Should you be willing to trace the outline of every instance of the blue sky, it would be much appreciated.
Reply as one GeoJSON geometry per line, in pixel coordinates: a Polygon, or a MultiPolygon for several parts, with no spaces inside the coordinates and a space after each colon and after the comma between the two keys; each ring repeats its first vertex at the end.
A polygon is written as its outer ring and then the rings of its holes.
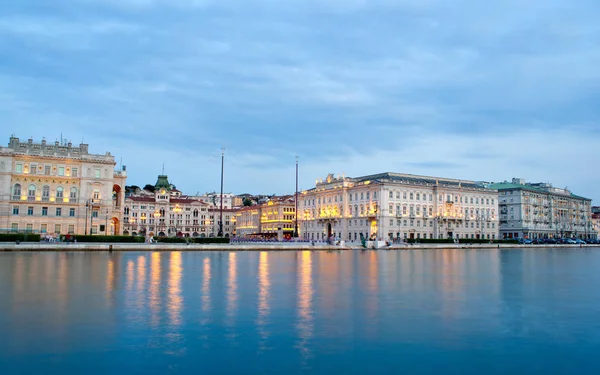
{"type": "Polygon", "coordinates": [[[0,15],[0,120],[7,142],[11,132],[22,138],[55,140],[60,134],[78,144],[83,139],[94,153],[111,152],[128,167],[128,184],[154,183],[163,163],[171,181],[188,194],[219,189],[221,147],[225,147],[225,190],[237,193],[288,193],[294,190],[294,155],[300,155],[300,188],[313,188],[315,180],[331,173],[355,176],[387,171],[491,181],[521,177],[531,181],[548,181],[595,200],[600,199],[596,149],[600,136],[600,1],[506,0],[498,3],[475,0],[47,0],[5,0],[0,15]]]}

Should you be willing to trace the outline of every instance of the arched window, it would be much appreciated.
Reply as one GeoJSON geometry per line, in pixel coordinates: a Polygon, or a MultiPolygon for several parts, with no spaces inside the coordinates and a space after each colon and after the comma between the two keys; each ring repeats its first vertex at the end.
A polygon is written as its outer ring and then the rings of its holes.
{"type": "Polygon", "coordinates": [[[193,217],[198,217],[198,210],[197,209],[193,211],[193,217]]]}
{"type": "Polygon", "coordinates": [[[69,197],[71,201],[75,201],[77,198],[77,189],[76,187],[72,187],[70,190],[70,195],[69,197]]]}
{"type": "Polygon", "coordinates": [[[56,198],[58,199],[62,199],[64,194],[63,193],[64,190],[63,187],[59,186],[58,188],[57,186],[56,193],[56,198]]]}
{"type": "Polygon", "coordinates": [[[35,198],[36,192],[36,186],[34,184],[30,184],[28,188],[28,198],[29,200],[33,200],[35,198]]]}
{"type": "Polygon", "coordinates": [[[21,185],[19,184],[15,184],[13,188],[13,195],[14,199],[20,199],[21,191],[21,185]]]}

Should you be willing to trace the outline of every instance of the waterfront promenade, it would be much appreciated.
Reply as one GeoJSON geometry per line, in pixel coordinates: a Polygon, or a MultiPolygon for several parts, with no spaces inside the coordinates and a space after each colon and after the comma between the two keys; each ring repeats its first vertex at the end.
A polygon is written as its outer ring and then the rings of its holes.
{"type": "Polygon", "coordinates": [[[552,248],[562,249],[593,248],[600,246],[594,244],[584,245],[543,245],[495,244],[395,244],[374,249],[371,245],[366,249],[359,244],[353,243],[341,245],[330,245],[323,243],[314,244],[301,242],[297,243],[284,242],[280,243],[241,243],[219,244],[169,244],[157,243],[151,244],[141,243],[29,243],[0,242],[0,251],[301,251],[305,250],[324,251],[357,250],[379,250],[383,251],[396,250],[430,250],[453,249],[525,249],[552,248]]]}

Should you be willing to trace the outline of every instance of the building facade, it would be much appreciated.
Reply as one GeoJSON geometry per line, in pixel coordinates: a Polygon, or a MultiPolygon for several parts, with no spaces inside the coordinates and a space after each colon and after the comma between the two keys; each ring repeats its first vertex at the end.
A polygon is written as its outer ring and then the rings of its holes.
{"type": "Polygon", "coordinates": [[[350,241],[359,241],[362,237],[366,239],[386,239],[390,240],[411,239],[494,239],[498,239],[497,191],[470,181],[395,173],[382,173],[357,178],[343,177],[335,177],[331,174],[324,180],[317,181],[315,188],[302,192],[299,198],[298,215],[301,237],[308,240],[325,240],[332,237],[350,241]]]}
{"type": "Polygon", "coordinates": [[[40,233],[44,235],[75,234],[88,234],[117,235],[122,232],[122,208],[124,201],[124,189],[127,178],[125,168],[114,172],[115,158],[108,152],[101,154],[89,154],[89,145],[83,143],[74,147],[71,142],[56,142],[50,145],[43,139],[39,144],[30,139],[24,142],[13,136],[9,141],[8,147],[0,147],[0,226],[3,231],[40,233]]]}
{"type": "Polygon", "coordinates": [[[541,238],[566,237],[595,238],[596,234],[594,230],[591,215],[591,199],[578,196],[566,189],[556,188],[548,183],[526,183],[523,179],[513,178],[511,182],[493,183],[486,184],[487,187],[499,190],[500,233],[503,238],[541,238]]]}
{"type": "MultiPolygon", "coordinates": [[[[219,229],[220,208],[215,207],[195,196],[188,196],[184,195],[170,184],[166,175],[159,175],[156,183],[154,193],[143,190],[135,194],[129,195],[125,200],[124,214],[125,228],[124,234],[134,236],[139,235],[151,237],[156,236],[203,237],[217,237],[219,229]]],[[[223,208],[223,236],[230,237],[235,231],[234,214],[231,209],[223,208]]]]}
{"type": "Polygon", "coordinates": [[[236,235],[240,237],[258,236],[269,237],[276,237],[280,231],[284,238],[291,238],[294,232],[295,218],[295,201],[293,196],[285,196],[281,197],[274,197],[268,202],[258,205],[243,207],[237,210],[235,221],[236,221],[236,235]]]}

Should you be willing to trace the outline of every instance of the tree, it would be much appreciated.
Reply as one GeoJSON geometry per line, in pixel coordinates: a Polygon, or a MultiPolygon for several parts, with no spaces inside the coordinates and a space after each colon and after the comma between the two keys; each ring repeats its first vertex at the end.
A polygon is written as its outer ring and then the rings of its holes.
{"type": "Polygon", "coordinates": [[[154,185],[148,184],[146,184],[143,189],[151,192],[155,192],[155,188],[154,185]]]}
{"type": "Polygon", "coordinates": [[[252,200],[247,197],[246,196],[243,200],[243,206],[252,206],[253,204],[252,200]]]}

